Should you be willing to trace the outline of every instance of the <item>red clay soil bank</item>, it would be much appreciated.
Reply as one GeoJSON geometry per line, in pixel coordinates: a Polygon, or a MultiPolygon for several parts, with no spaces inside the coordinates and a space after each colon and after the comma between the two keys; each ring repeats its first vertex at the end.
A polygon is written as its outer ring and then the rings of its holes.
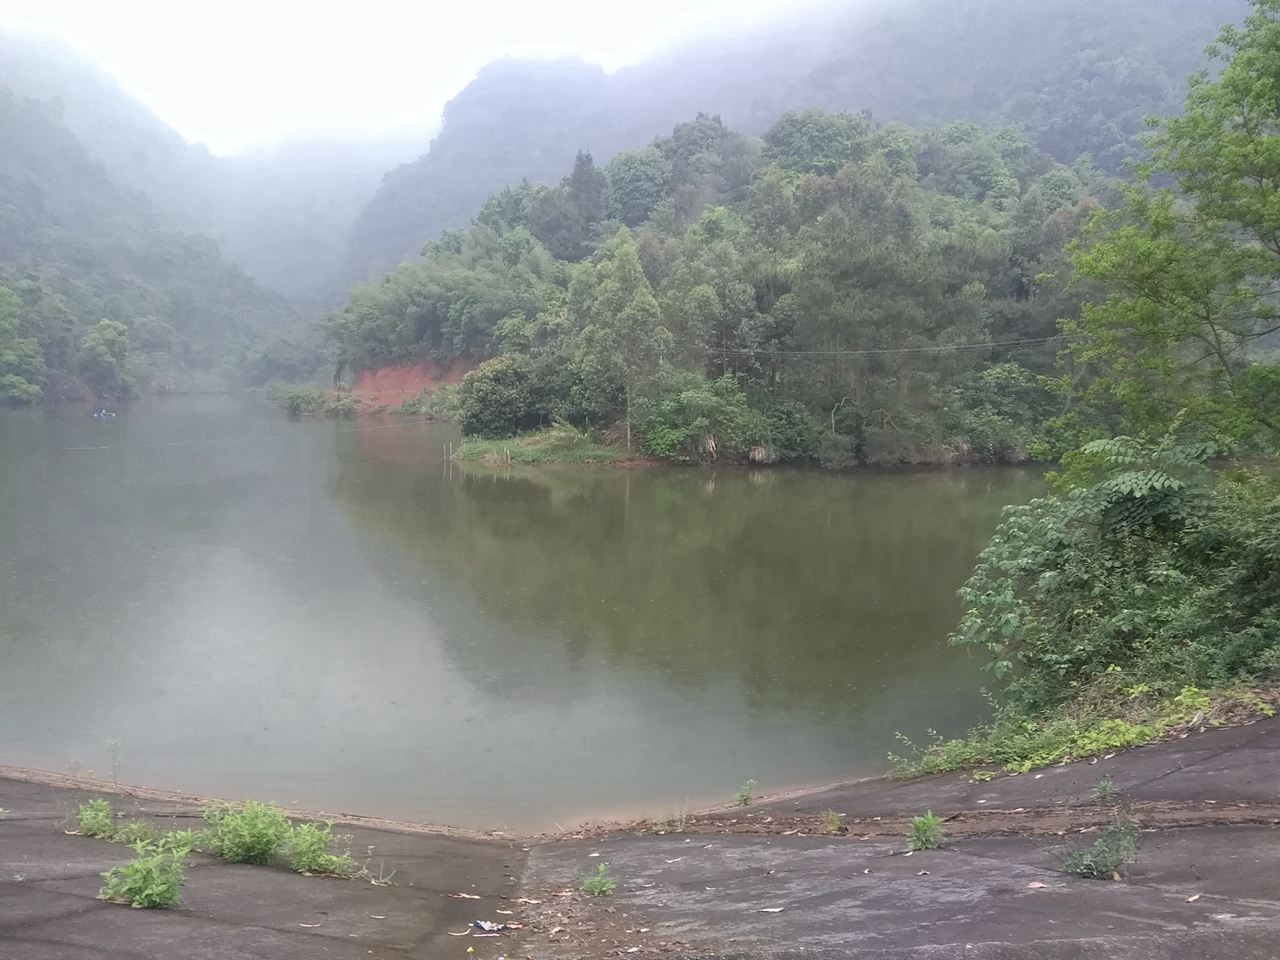
{"type": "Polygon", "coordinates": [[[424,390],[431,394],[442,384],[455,384],[475,366],[474,362],[459,360],[445,370],[429,361],[414,365],[395,365],[359,371],[353,389],[362,400],[394,406],[421,395],[424,390]]]}

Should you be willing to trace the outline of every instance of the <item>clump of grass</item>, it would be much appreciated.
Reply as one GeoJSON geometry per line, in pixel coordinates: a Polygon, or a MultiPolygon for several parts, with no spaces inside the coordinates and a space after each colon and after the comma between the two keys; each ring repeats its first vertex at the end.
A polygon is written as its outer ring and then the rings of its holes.
{"type": "Polygon", "coordinates": [[[148,908],[165,907],[178,903],[185,880],[185,863],[186,853],[138,842],[132,846],[137,856],[126,865],[114,868],[102,874],[104,882],[98,898],[115,902],[126,903],[135,908],[148,908]]]}
{"type": "Polygon", "coordinates": [[[209,825],[204,840],[207,850],[220,858],[233,862],[269,864],[292,831],[284,813],[276,807],[249,800],[238,810],[230,804],[214,805],[204,809],[203,814],[209,825]]]}
{"type": "Polygon", "coordinates": [[[908,839],[909,845],[912,850],[919,851],[937,849],[945,839],[945,832],[942,826],[944,821],[930,810],[923,815],[914,817],[910,822],[910,833],[908,839]]]}
{"type": "Polygon", "coordinates": [[[1161,691],[1128,681],[1123,671],[1114,669],[1080,692],[1072,701],[1047,714],[1031,717],[1001,709],[991,723],[974,729],[964,738],[946,740],[929,730],[932,740],[921,748],[900,734],[897,738],[909,748],[907,756],[889,754],[897,777],[908,778],[996,763],[1009,772],[1023,773],[1038,767],[1075,760],[1146,743],[1178,730],[1235,723],[1275,714],[1276,691],[1237,686],[1210,691],[1188,686],[1161,691]]]}
{"type": "Polygon", "coordinates": [[[104,839],[113,839],[115,835],[115,826],[113,814],[109,803],[103,799],[95,799],[79,805],[77,815],[77,820],[79,831],[82,835],[104,839]]]}
{"type": "Polygon", "coordinates": [[[1118,793],[1112,780],[1104,778],[1097,781],[1094,787],[1094,795],[1096,799],[1104,803],[1114,800],[1118,793]]]}
{"type": "Polygon", "coordinates": [[[756,781],[752,780],[748,780],[738,792],[735,799],[737,804],[745,806],[752,803],[757,785],[756,781]]]}
{"type": "Polygon", "coordinates": [[[464,438],[454,457],[459,460],[483,462],[496,465],[520,463],[525,464],[550,463],[602,463],[620,460],[626,457],[626,451],[594,442],[591,437],[566,424],[558,424],[544,430],[511,438],[498,439],[464,438]]]}
{"type": "Polygon", "coordinates": [[[992,771],[986,770],[976,770],[968,777],[970,784],[984,783],[992,781],[995,775],[992,771]]]}
{"type": "Polygon", "coordinates": [[[595,871],[587,876],[583,883],[582,889],[591,896],[603,896],[612,895],[616,887],[616,883],[610,872],[609,865],[605,863],[599,863],[595,871]]]}
{"type": "Polygon", "coordinates": [[[845,815],[836,812],[832,810],[827,810],[820,815],[824,828],[829,833],[838,835],[844,827],[844,823],[845,815]]]}
{"type": "Polygon", "coordinates": [[[323,825],[311,823],[296,826],[284,842],[284,849],[292,870],[299,873],[331,876],[348,877],[358,873],[358,864],[347,854],[334,854],[328,850],[335,840],[332,830],[332,822],[323,825]]]}
{"type": "Polygon", "coordinates": [[[1064,871],[1082,878],[1119,881],[1135,858],[1137,849],[1138,827],[1130,821],[1120,820],[1104,829],[1100,837],[1093,844],[1066,849],[1059,854],[1064,871]]]}

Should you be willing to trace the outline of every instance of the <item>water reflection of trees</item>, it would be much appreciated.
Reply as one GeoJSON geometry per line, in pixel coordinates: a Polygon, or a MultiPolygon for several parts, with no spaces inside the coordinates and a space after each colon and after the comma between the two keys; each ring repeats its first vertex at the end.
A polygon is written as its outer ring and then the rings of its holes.
{"type": "Polygon", "coordinates": [[[1005,503],[1032,495],[1034,477],[1011,471],[847,477],[795,472],[607,471],[541,468],[503,473],[439,465],[416,470],[345,455],[334,482],[337,496],[366,531],[393,542],[436,574],[466,587],[486,613],[513,627],[524,643],[561,642],[571,656],[599,653],[618,665],[638,665],[689,683],[736,675],[758,701],[813,699],[815,707],[845,703],[908,682],[977,687],[975,667],[942,644],[960,612],[954,596],[1005,503]]]}

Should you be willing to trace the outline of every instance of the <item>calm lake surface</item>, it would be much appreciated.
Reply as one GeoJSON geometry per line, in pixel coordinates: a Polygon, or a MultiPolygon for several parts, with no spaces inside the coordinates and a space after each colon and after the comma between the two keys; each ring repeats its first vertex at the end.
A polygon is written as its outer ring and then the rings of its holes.
{"type": "Polygon", "coordinates": [[[765,792],[882,772],[897,730],[919,739],[927,728],[957,734],[985,714],[978,659],[944,644],[960,613],[955,595],[1007,503],[1027,501],[1041,489],[1036,473],[1013,470],[837,475],[795,470],[530,468],[501,471],[446,462],[441,448],[458,437],[451,425],[288,421],[262,399],[215,397],[138,403],[105,422],[81,412],[28,411],[0,414],[0,763],[112,776],[107,741],[118,740],[119,780],[202,794],[485,828],[546,829],[609,815],[669,815],[680,805],[727,801],[750,778],[765,792]]]}

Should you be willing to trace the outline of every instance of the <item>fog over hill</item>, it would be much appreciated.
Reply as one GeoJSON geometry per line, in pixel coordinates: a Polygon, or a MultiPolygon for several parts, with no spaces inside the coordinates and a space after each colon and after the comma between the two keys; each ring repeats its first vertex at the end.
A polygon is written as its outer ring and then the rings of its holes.
{"type": "Polygon", "coordinates": [[[187,141],[82,54],[54,40],[28,34],[0,33],[0,87],[49,103],[120,190],[144,194],[160,227],[213,236],[225,255],[265,286],[318,305],[333,303],[351,282],[377,275],[416,255],[425,240],[469,223],[486,197],[508,184],[559,179],[579,149],[591,150],[599,164],[622,149],[638,147],[700,112],[718,115],[731,127],[757,135],[786,110],[869,110],[875,119],[928,127],[957,118],[1023,125],[1036,144],[1064,163],[1087,151],[1102,168],[1115,172],[1137,151],[1143,115],[1177,111],[1185,91],[1185,75],[1203,62],[1202,51],[1221,23],[1240,17],[1243,0],[864,0],[800,8],[766,22],[706,25],[635,65],[611,73],[578,59],[504,59],[489,64],[448,104],[438,136],[426,128],[307,136],[225,158],[187,141]]]}
{"type": "Polygon", "coordinates": [[[56,104],[56,113],[119,188],[144,194],[157,221],[167,229],[209,234],[218,241],[224,253],[256,280],[284,294],[305,296],[334,291],[351,223],[375,193],[385,171],[424,152],[432,131],[424,128],[385,131],[299,135],[231,157],[214,157],[204,145],[189,143],[86,56],[57,40],[33,34],[0,32],[0,84],[20,99],[30,98],[56,104]]]}

